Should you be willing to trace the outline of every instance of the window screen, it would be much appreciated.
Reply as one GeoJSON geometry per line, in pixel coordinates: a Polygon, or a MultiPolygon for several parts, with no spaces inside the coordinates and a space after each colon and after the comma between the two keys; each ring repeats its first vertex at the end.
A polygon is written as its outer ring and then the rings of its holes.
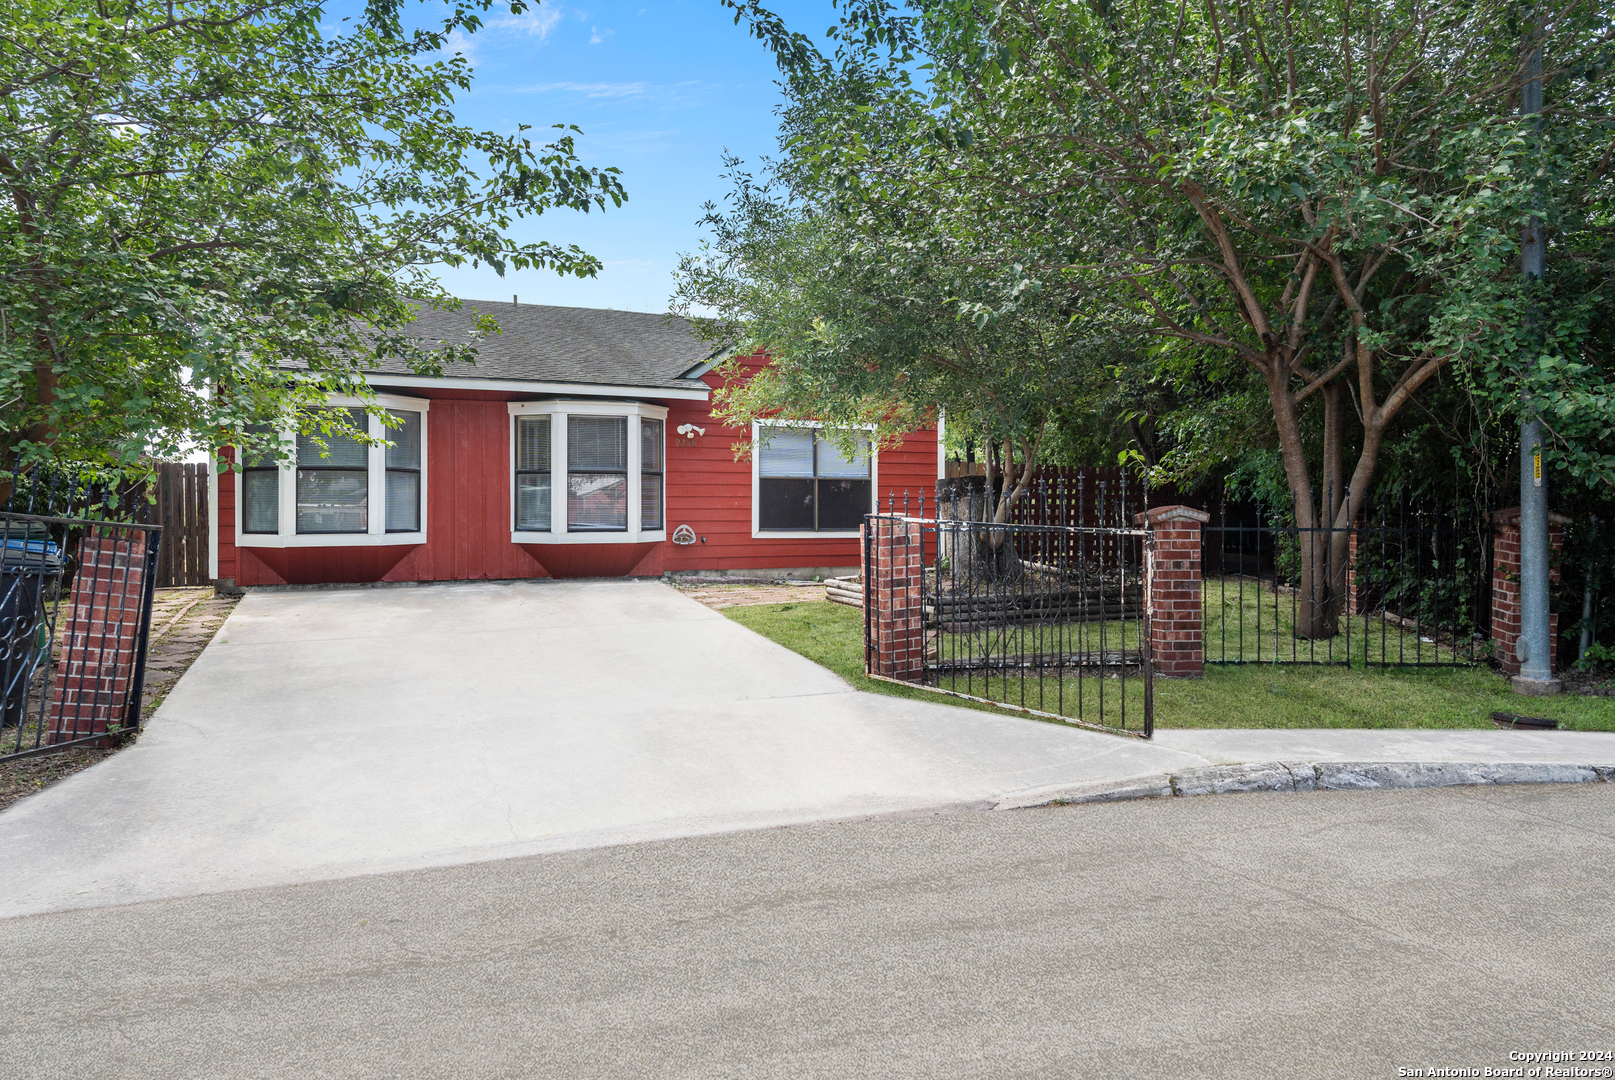
{"type": "Polygon", "coordinates": [[[545,416],[521,416],[516,418],[516,531],[551,531],[552,484],[551,417],[545,416]]]}
{"type": "Polygon", "coordinates": [[[422,414],[417,412],[393,412],[389,414],[398,424],[387,431],[390,444],[386,450],[386,532],[417,532],[421,526],[421,466],[422,414]]]}
{"type": "Polygon", "coordinates": [[[641,418],[639,422],[641,442],[641,516],[640,529],[645,530],[659,530],[663,528],[663,482],[665,446],[663,420],[641,418]]]}
{"type": "Polygon", "coordinates": [[[849,456],[828,439],[809,428],[762,428],[760,432],[758,528],[764,531],[854,531],[871,508],[870,449],[868,439],[859,439],[857,450],[849,456]]]}
{"type": "Polygon", "coordinates": [[[568,469],[567,483],[568,531],[627,531],[627,418],[569,415],[567,419],[568,469]]]}
{"type": "MultiPolygon", "coordinates": [[[[244,452],[242,459],[242,530],[247,533],[277,533],[279,529],[279,465],[274,455],[269,452],[250,454],[244,452]]],[[[253,434],[266,435],[274,430],[267,425],[252,425],[247,430],[253,434]]]]}
{"type": "MultiPolygon", "coordinates": [[[[299,435],[297,443],[296,512],[297,532],[301,534],[368,532],[368,446],[357,439],[336,433],[323,437],[324,449],[311,435],[299,435]]],[[[363,409],[346,409],[351,425],[359,431],[367,431],[368,418],[363,409]]]]}

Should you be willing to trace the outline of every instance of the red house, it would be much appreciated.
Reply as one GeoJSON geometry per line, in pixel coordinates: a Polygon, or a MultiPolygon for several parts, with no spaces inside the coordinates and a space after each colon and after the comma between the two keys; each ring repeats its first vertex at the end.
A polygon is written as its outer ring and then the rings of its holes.
{"type": "MultiPolygon", "coordinates": [[[[299,439],[296,467],[249,459],[240,473],[213,474],[211,574],[223,589],[266,585],[598,576],[727,575],[805,576],[850,573],[858,564],[858,525],[878,499],[933,489],[942,463],[935,428],[911,432],[895,447],[847,457],[809,425],[757,425],[750,431],[723,426],[710,415],[718,359],[682,320],[626,311],[468,302],[466,312],[425,312],[417,325],[430,340],[465,339],[473,307],[496,316],[503,332],[480,343],[477,363],[431,379],[387,366],[366,375],[379,401],[402,423],[394,428],[360,415],[387,447],[331,438],[325,453],[311,440],[299,439]],[[755,451],[737,461],[734,446],[750,442],[755,451]]],[[[331,408],[356,408],[357,400],[332,398],[331,408]]],[[[744,362],[754,370],[768,361],[756,356],[744,362]]]]}

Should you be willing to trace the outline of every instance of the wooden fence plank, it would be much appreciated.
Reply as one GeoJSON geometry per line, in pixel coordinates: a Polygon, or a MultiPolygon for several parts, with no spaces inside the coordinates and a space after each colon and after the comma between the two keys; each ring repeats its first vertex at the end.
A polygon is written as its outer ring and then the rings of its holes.
{"type": "Polygon", "coordinates": [[[164,528],[158,566],[157,587],[196,586],[209,584],[207,561],[209,526],[207,518],[207,464],[165,462],[159,464],[156,497],[157,520],[164,528]]]}

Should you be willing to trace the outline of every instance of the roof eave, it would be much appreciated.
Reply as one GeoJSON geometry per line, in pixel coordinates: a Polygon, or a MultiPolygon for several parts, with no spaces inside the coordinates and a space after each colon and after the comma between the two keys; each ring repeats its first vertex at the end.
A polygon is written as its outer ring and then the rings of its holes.
{"type": "Polygon", "coordinates": [[[608,397],[653,398],[706,401],[710,399],[710,389],[701,382],[689,387],[616,385],[591,383],[485,378],[436,378],[409,374],[365,373],[366,384],[427,389],[454,389],[535,394],[569,394],[608,397]]]}

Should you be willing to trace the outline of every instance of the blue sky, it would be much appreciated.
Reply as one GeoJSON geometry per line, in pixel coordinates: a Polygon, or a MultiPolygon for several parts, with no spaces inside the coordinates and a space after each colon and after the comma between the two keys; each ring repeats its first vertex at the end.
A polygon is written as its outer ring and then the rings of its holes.
{"type": "MultiPolygon", "coordinates": [[[[526,302],[653,311],[666,311],[679,252],[696,249],[701,203],[722,198],[721,156],[725,148],[749,160],[775,151],[777,74],[771,55],[715,0],[563,3],[545,2],[518,17],[496,8],[484,29],[459,46],[475,66],[475,88],[456,102],[461,123],[504,133],[528,123],[537,139],[553,123],[577,124],[586,133],[577,146],[586,164],[619,167],[631,201],[603,213],[554,212],[512,225],[517,239],[575,243],[605,262],[597,279],[562,278],[537,271],[511,272],[502,279],[488,268],[437,269],[448,291],[466,298],[508,301],[513,293],[526,302]]],[[[795,28],[817,37],[835,20],[829,0],[791,0],[773,6],[795,28]]]]}

